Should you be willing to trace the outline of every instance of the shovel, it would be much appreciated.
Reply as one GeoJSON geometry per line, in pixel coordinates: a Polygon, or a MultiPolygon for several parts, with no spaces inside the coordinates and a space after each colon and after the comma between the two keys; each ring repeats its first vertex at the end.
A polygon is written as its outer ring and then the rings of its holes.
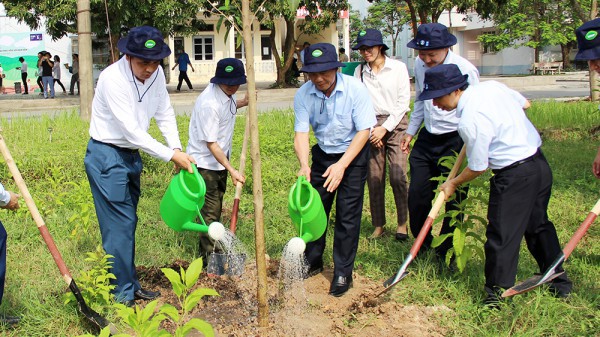
{"type": "MultiPolygon", "coordinates": [[[[243,274],[246,256],[245,254],[233,254],[215,253],[213,252],[209,257],[207,268],[207,273],[214,275],[224,275],[224,274],[237,276],[243,274]]],[[[230,229],[231,233],[235,234],[237,225],[239,206],[243,185],[241,182],[237,182],[236,187],[230,223],[230,229]]],[[[247,117],[241,152],[238,172],[242,175],[244,175],[248,141],[249,135],[249,123],[247,117]]]]}
{"type": "MultiPolygon", "coordinates": [[[[442,205],[445,203],[445,194],[442,190],[435,200],[431,210],[424,224],[403,263],[395,275],[386,280],[383,284],[385,288],[375,296],[377,298],[388,291],[408,275],[407,268],[410,263],[415,259],[434,221],[437,217],[442,205]]],[[[463,146],[446,180],[446,182],[454,178],[460,168],[465,157],[465,146],[463,146]]]]}
{"type": "Polygon", "coordinates": [[[0,128],[0,150],[19,189],[20,193],[23,197],[30,212],[32,217],[36,224],[53,258],[61,273],[64,280],[75,297],[80,311],[87,319],[91,324],[99,329],[110,326],[111,333],[116,334],[118,330],[108,320],[92,309],[87,305],[75,281],[72,277],[46,226],[30,193],[13,159],[2,135],[2,131],[0,128]]]}
{"type": "Polygon", "coordinates": [[[563,250],[544,274],[535,275],[505,291],[501,296],[504,298],[524,293],[529,291],[541,285],[551,281],[565,272],[563,271],[558,271],[559,266],[568,258],[573,251],[575,247],[587,231],[596,218],[600,213],[600,199],[598,201],[586,218],[581,224],[573,236],[563,250]]]}

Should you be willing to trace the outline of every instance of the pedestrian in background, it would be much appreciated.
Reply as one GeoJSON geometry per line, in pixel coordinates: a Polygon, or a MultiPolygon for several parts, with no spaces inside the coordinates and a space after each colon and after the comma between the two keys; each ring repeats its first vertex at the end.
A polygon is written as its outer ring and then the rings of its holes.
{"type": "MultiPolygon", "coordinates": [[[[334,200],[336,201],[336,216],[334,229],[333,257],[334,269],[329,294],[338,297],[346,293],[353,283],[352,275],[358,246],[369,151],[368,141],[371,128],[376,124],[376,120],[371,100],[363,85],[358,79],[338,73],[336,68],[346,66],[339,62],[335,47],[327,43],[318,43],[307,47],[304,51],[304,64],[300,71],[307,74],[310,80],[300,87],[294,97],[295,122],[294,127],[295,134],[294,141],[295,152],[300,164],[299,176],[305,176],[314,188],[318,191],[328,219],[334,200]],[[311,126],[317,142],[310,151],[309,133],[311,126]],[[313,158],[309,166],[309,156],[313,158]]],[[[306,259],[309,264],[308,277],[316,275],[323,270],[323,255],[326,244],[326,233],[318,239],[307,244],[305,252],[306,259]]]]}
{"type": "Polygon", "coordinates": [[[359,78],[365,85],[371,97],[377,119],[377,125],[371,130],[370,141],[371,146],[367,181],[369,196],[372,224],[375,228],[370,238],[377,238],[383,235],[386,222],[385,184],[386,180],[386,165],[389,165],[389,177],[397,212],[395,238],[400,241],[407,241],[408,201],[407,155],[401,148],[401,144],[408,124],[408,115],[410,100],[410,80],[406,65],[400,61],[389,58],[386,53],[388,47],[383,42],[381,31],[374,29],[367,29],[359,32],[356,43],[351,49],[359,51],[365,62],[355,69],[354,77],[359,78]]]}
{"type": "Polygon", "coordinates": [[[1,90],[2,94],[6,94],[6,92],[3,84],[3,80],[5,77],[4,70],[0,63],[0,92],[1,90]]]}
{"type": "Polygon", "coordinates": [[[57,55],[54,56],[53,74],[54,84],[58,83],[61,87],[63,90],[63,94],[67,95],[66,94],[66,90],[64,86],[61,81],[61,74],[60,61],[60,57],[57,55]]]}
{"type": "Polygon", "coordinates": [[[79,94],[79,65],[78,54],[73,54],[73,63],[70,67],[68,63],[65,64],[65,66],[69,71],[72,74],[70,84],[70,89],[68,95],[74,95],[74,89],[76,84],[77,86],[77,94],[79,94]]]}
{"type": "Polygon", "coordinates": [[[49,52],[45,52],[42,57],[40,61],[40,65],[42,69],[43,96],[46,100],[48,97],[48,93],[50,93],[50,98],[54,98],[55,96],[54,82],[53,73],[54,62],[52,61],[52,57],[49,52]]]}
{"type": "MultiPolygon", "coordinates": [[[[453,156],[459,153],[464,143],[457,132],[458,118],[455,110],[445,111],[433,105],[432,100],[421,100],[419,95],[424,89],[424,77],[425,71],[440,65],[451,63],[458,65],[462,73],[467,74],[469,83],[474,84],[479,83],[479,73],[475,66],[465,59],[453,53],[449,48],[457,43],[456,37],[449,32],[446,26],[438,23],[420,24],[414,39],[409,42],[406,46],[417,50],[418,54],[414,64],[415,86],[416,98],[407,130],[401,146],[405,153],[410,153],[409,160],[411,173],[409,188],[408,205],[410,217],[410,226],[413,237],[417,237],[428,215],[439,183],[431,179],[448,173],[450,169],[438,163],[442,157],[453,156]],[[411,151],[410,144],[416,133],[420,132],[411,151]]],[[[446,212],[458,209],[458,205],[467,195],[466,187],[457,193],[456,198],[446,203],[446,212]]],[[[434,250],[440,261],[444,261],[448,250],[453,246],[451,240],[446,240],[434,250]]],[[[449,217],[444,217],[439,235],[452,232],[449,217]]],[[[425,251],[430,248],[433,237],[430,232],[426,237],[422,246],[425,251]]]]}
{"type": "Polygon", "coordinates": [[[178,79],[177,92],[180,92],[181,87],[184,79],[190,91],[194,89],[193,88],[191,82],[187,74],[187,70],[188,64],[194,73],[195,71],[187,53],[182,49],[181,53],[177,59],[175,64],[172,68],[173,71],[179,65],[179,75],[178,79]]]}
{"type": "MultiPolygon", "coordinates": [[[[305,51],[310,45],[310,43],[309,42],[305,42],[304,41],[302,50],[300,52],[300,61],[303,67],[304,66],[305,58],[304,60],[305,55],[305,51]]],[[[308,77],[307,73],[303,73],[304,81],[306,82],[308,81],[308,77]]]]}
{"type": "MultiPolygon", "coordinates": [[[[576,36],[578,44],[578,50],[575,59],[578,60],[588,61],[589,69],[599,74],[600,74],[600,18],[596,19],[592,20],[585,23],[576,29],[576,36]]],[[[592,164],[592,171],[595,177],[600,179],[600,147],[599,147],[595,158],[592,164]]]]}
{"type": "Polygon", "coordinates": [[[347,54],[345,54],[345,48],[341,47],[338,49],[339,53],[339,61],[345,63],[345,62],[349,62],[349,58],[347,54]]]}
{"type": "Polygon", "coordinates": [[[21,79],[23,83],[24,90],[23,95],[27,95],[28,93],[28,84],[27,80],[28,72],[28,65],[24,58],[23,57],[19,57],[19,62],[21,62],[21,67],[17,67],[17,69],[21,71],[21,79]]]}

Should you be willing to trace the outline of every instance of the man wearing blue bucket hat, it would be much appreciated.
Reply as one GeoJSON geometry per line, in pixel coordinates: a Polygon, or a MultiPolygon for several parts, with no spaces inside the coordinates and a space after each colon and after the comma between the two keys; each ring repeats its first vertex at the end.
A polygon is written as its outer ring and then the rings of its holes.
{"type": "MultiPolygon", "coordinates": [[[[417,237],[429,213],[438,183],[431,179],[448,173],[450,169],[440,164],[440,159],[460,152],[463,142],[457,132],[458,118],[455,111],[445,111],[434,106],[431,100],[420,99],[420,94],[424,88],[424,75],[426,70],[433,68],[442,64],[456,64],[463,73],[468,75],[468,83],[473,84],[479,83],[479,74],[476,68],[467,60],[453,53],[449,48],[457,43],[456,37],[449,32],[446,26],[438,23],[428,23],[419,26],[415,38],[406,45],[418,51],[418,56],[415,61],[414,67],[416,99],[407,130],[401,146],[405,154],[410,152],[409,161],[411,173],[408,196],[409,222],[413,236],[417,237]],[[409,144],[418,131],[420,132],[411,152],[409,144]]],[[[444,261],[448,250],[453,246],[451,240],[446,240],[434,250],[440,261],[444,261]]],[[[446,203],[446,211],[456,210],[460,201],[466,197],[466,188],[457,194],[457,198],[446,203]]],[[[440,235],[452,232],[450,225],[450,217],[445,217],[440,230],[440,235]]],[[[431,231],[427,235],[423,244],[423,249],[430,249],[433,238],[431,231]]]]}
{"type": "Polygon", "coordinates": [[[408,220],[408,181],[406,172],[407,154],[401,151],[401,143],[408,124],[408,116],[410,97],[410,83],[408,71],[406,65],[400,61],[389,58],[386,54],[388,47],[384,44],[381,32],[375,29],[367,29],[359,32],[354,50],[359,50],[365,62],[355,69],[354,76],[360,79],[365,85],[372,99],[378,124],[372,130],[370,140],[371,145],[367,183],[369,191],[369,196],[372,224],[375,228],[370,238],[378,238],[384,234],[384,226],[386,222],[385,192],[386,170],[389,170],[389,182],[392,188],[397,214],[397,224],[394,237],[401,242],[408,239],[406,224],[408,220]]]}
{"type": "Polygon", "coordinates": [[[111,272],[116,276],[114,293],[117,300],[130,306],[138,299],[150,300],[158,297],[160,293],[142,289],[135,268],[135,235],[137,224],[137,208],[140,195],[140,177],[142,170],[142,162],[139,149],[158,159],[174,162],[175,166],[192,172],[193,158],[182,151],[175,117],[166,88],[165,77],[159,62],[171,53],[160,32],[154,27],[143,26],[132,28],[127,36],[118,41],[118,48],[125,56],[105,69],[100,75],[92,105],[92,113],[89,131],[90,136],[84,162],[94,201],[104,248],[107,254],[113,255],[111,272]],[[163,145],[148,133],[151,118],[154,118],[168,145],[163,145]]]}
{"type": "MultiPolygon", "coordinates": [[[[525,237],[527,247],[537,262],[541,272],[547,270],[561,250],[554,225],[548,218],[547,209],[552,189],[552,172],[540,148],[542,142],[540,136],[523,111],[531,105],[521,94],[496,81],[488,81],[469,87],[467,75],[463,75],[455,64],[445,64],[425,71],[424,88],[419,97],[420,101],[432,99],[435,106],[447,111],[455,110],[459,120],[458,131],[466,146],[468,165],[459,175],[441,185],[440,190],[444,191],[448,199],[458,187],[476,178],[490,168],[494,174],[490,179],[490,186],[485,249],[485,290],[487,295],[484,304],[498,309],[502,289],[511,288],[515,282],[521,240],[525,237]]],[[[550,283],[550,289],[558,297],[567,297],[573,285],[564,273],[550,283]]]]}
{"type": "MultiPolygon", "coordinates": [[[[588,61],[589,69],[599,74],[600,74],[600,18],[595,19],[585,23],[575,30],[578,46],[578,51],[575,58],[577,60],[583,60],[588,61]]],[[[600,146],[592,166],[592,171],[596,178],[600,178],[600,146]]]]}
{"type": "MultiPolygon", "coordinates": [[[[304,58],[304,64],[300,71],[306,73],[310,80],[297,91],[294,99],[295,121],[295,131],[294,146],[300,165],[299,175],[305,176],[319,193],[328,217],[334,200],[336,200],[336,214],[333,249],[334,271],[329,293],[333,296],[341,296],[346,293],[352,284],[352,274],[358,245],[369,150],[367,143],[371,129],[376,123],[374,111],[369,95],[364,86],[358,79],[337,72],[337,68],[346,66],[338,60],[335,47],[327,43],[317,43],[307,47],[304,58]],[[311,126],[318,143],[310,150],[309,141],[309,133],[311,126]],[[312,153],[312,165],[309,165],[309,152],[312,153]]],[[[323,270],[323,254],[326,243],[324,234],[317,240],[307,244],[305,255],[310,266],[308,276],[316,275],[323,270]]]]}
{"type": "MultiPolygon", "coordinates": [[[[246,77],[242,61],[234,58],[225,58],[218,62],[214,76],[207,87],[198,97],[194,106],[189,126],[189,138],[187,152],[195,159],[198,169],[206,184],[205,203],[201,210],[201,215],[207,224],[220,220],[221,216],[223,198],[226,191],[228,173],[230,173],[234,187],[238,182],[245,183],[245,178],[229,163],[232,147],[232,141],[236,117],[237,109],[248,105],[248,94],[242,99],[236,99],[235,95],[241,84],[246,84],[246,77]]],[[[204,258],[204,263],[208,263],[208,255],[215,250],[214,241],[206,234],[200,233],[199,251],[204,258]]]]}

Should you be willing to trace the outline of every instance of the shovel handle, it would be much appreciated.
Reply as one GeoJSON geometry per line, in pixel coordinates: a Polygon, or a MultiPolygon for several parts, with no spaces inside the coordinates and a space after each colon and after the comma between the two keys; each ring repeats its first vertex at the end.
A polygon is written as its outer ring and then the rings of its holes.
{"type": "Polygon", "coordinates": [[[32,217],[36,224],[48,248],[66,283],[71,285],[72,277],[64,261],[45,224],[33,199],[11,154],[5,142],[1,128],[0,130],[0,150],[6,162],[15,182],[19,189],[21,195],[24,199],[32,217]]]}
{"type": "MultiPolygon", "coordinates": [[[[240,181],[236,185],[236,187],[232,212],[230,223],[230,231],[235,234],[237,224],[239,208],[239,204],[242,192],[243,185],[240,181]]],[[[245,171],[247,153],[247,149],[250,129],[249,126],[249,120],[248,115],[246,119],[245,129],[242,144],[242,148],[240,157],[239,168],[238,172],[243,176],[245,171]]]]}
{"type": "Polygon", "coordinates": [[[600,199],[599,199],[586,218],[581,224],[575,233],[564,248],[563,251],[566,260],[573,251],[575,247],[581,239],[585,234],[591,225],[600,213],[600,199]]]}

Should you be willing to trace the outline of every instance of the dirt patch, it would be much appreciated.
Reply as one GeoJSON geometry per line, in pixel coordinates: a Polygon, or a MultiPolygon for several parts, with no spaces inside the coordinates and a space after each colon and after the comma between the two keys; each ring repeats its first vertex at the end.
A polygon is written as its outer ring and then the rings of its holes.
{"type": "MultiPolygon", "coordinates": [[[[446,306],[424,307],[406,306],[385,298],[374,300],[374,296],[382,289],[381,284],[354,273],[354,286],[343,296],[338,298],[328,295],[328,291],[332,276],[332,269],[326,269],[320,274],[306,280],[292,289],[284,289],[278,279],[279,261],[270,261],[268,271],[269,328],[259,329],[257,318],[258,312],[256,269],[254,265],[247,265],[243,277],[211,276],[203,273],[196,286],[215,289],[221,296],[205,297],[191,314],[212,324],[217,336],[312,336],[316,337],[325,336],[444,336],[444,331],[437,323],[440,313],[450,311],[446,306]]],[[[177,300],[171,289],[170,283],[158,268],[150,268],[138,267],[138,274],[143,285],[153,290],[160,290],[163,295],[160,301],[179,307],[177,300]]],[[[184,261],[176,261],[171,267],[178,271],[180,267],[187,268],[188,263],[184,261]]],[[[173,327],[166,324],[165,329],[172,331],[173,327]]],[[[202,336],[198,332],[190,336],[202,336]]]]}

